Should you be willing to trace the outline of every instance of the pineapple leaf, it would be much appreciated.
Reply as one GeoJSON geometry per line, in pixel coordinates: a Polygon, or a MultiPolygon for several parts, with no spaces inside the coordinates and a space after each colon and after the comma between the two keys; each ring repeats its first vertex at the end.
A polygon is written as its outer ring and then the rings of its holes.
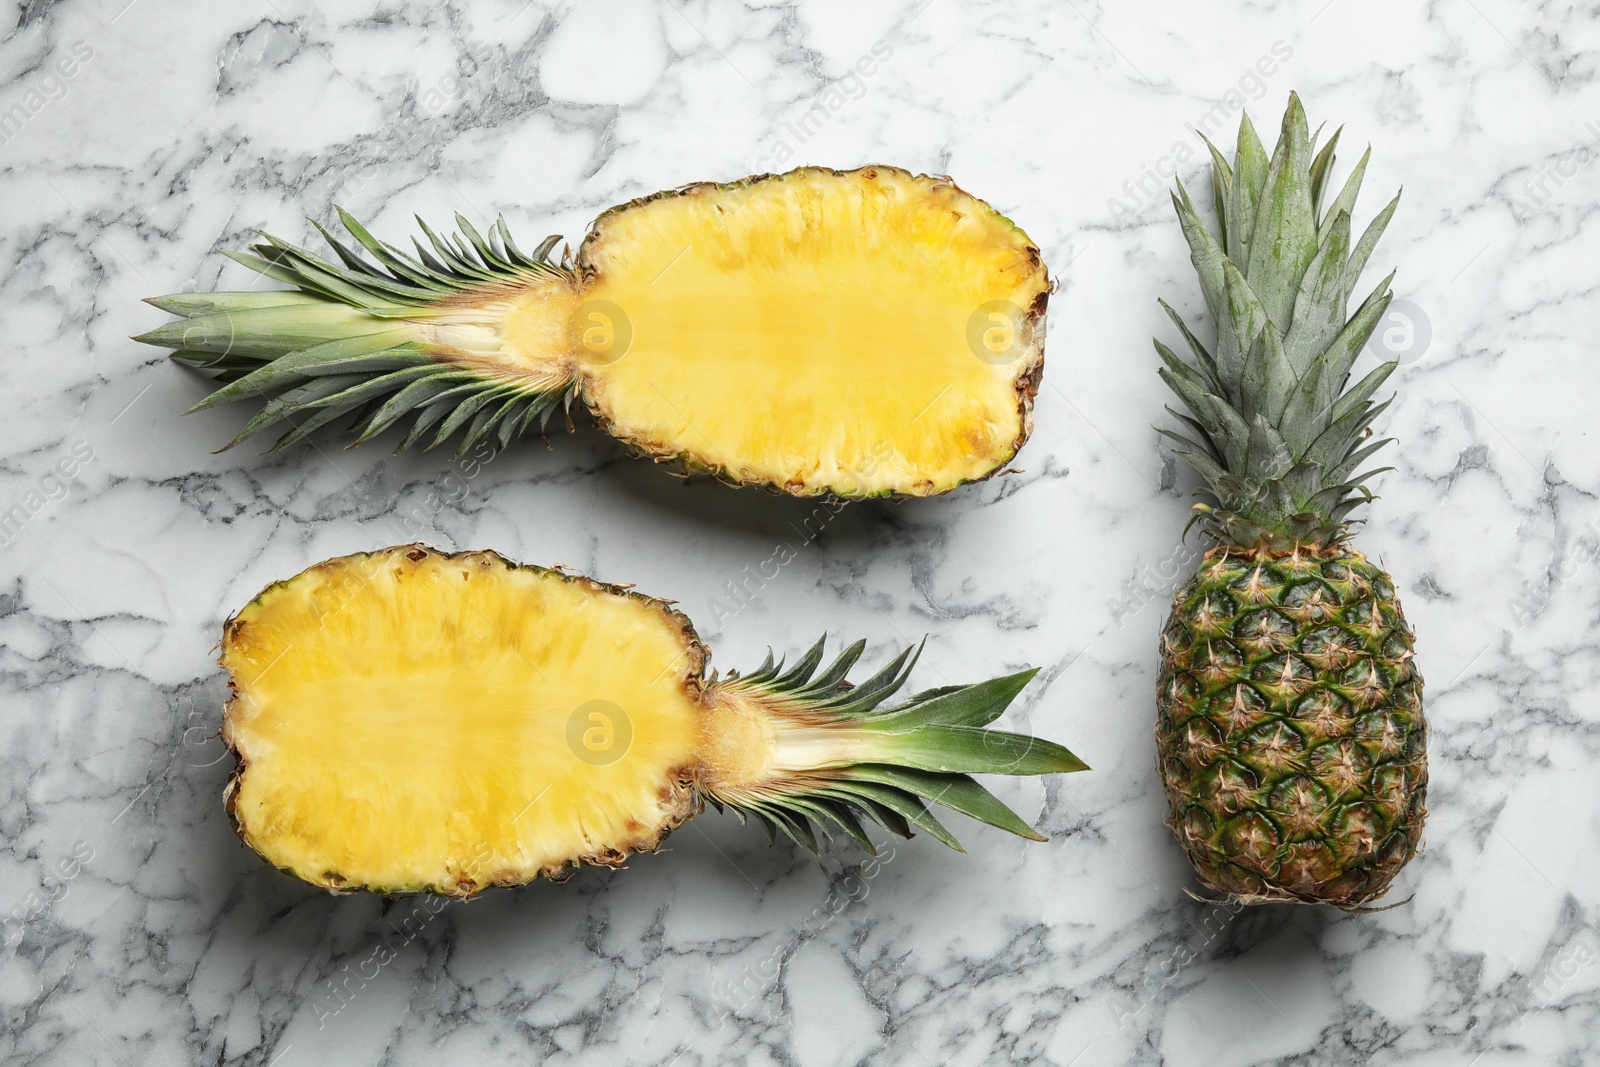
{"type": "Polygon", "coordinates": [[[1186,441],[1190,446],[1195,447],[1214,458],[1218,462],[1222,462],[1222,456],[1212,439],[1209,430],[1197,420],[1179,412],[1168,405],[1164,408],[1172,417],[1180,422],[1193,436],[1187,439],[1182,435],[1163,430],[1158,431],[1175,440],[1182,442],[1186,441]]]}
{"type": "Polygon", "coordinates": [[[1262,415],[1258,414],[1249,427],[1247,467],[1256,477],[1264,480],[1281,477],[1294,464],[1286,443],[1277,428],[1262,415]]]}
{"type": "Polygon", "coordinates": [[[1341,211],[1353,215],[1355,203],[1370,159],[1371,151],[1369,146],[1364,152],[1356,167],[1352,170],[1340,192],[1324,213],[1320,226],[1319,237],[1323,237],[1341,211]]]}
{"type": "Polygon", "coordinates": [[[1237,139],[1227,248],[1227,255],[1237,263],[1246,262],[1260,202],[1267,179],[1269,163],[1265,148],[1247,114],[1242,119],[1237,139]]]}
{"type": "Polygon", "coordinates": [[[1398,366],[1398,362],[1390,361],[1375,368],[1354,386],[1344,392],[1332,410],[1330,420],[1336,424],[1352,412],[1366,405],[1370,398],[1398,366]]]}
{"type": "Polygon", "coordinates": [[[1302,279],[1295,299],[1292,323],[1284,340],[1285,353],[1297,375],[1304,375],[1314,361],[1337,336],[1344,323],[1349,290],[1346,262],[1349,250],[1350,220],[1348,213],[1340,212],[1302,279]]]}
{"type": "Polygon", "coordinates": [[[866,765],[853,766],[848,772],[851,779],[871,781],[898,788],[932,803],[946,807],[1005,831],[1035,841],[1047,840],[991,792],[967,775],[933,773],[889,765],[866,765]]]}
{"type": "Polygon", "coordinates": [[[243,442],[271,424],[282,420],[310,404],[340,392],[362,380],[362,375],[335,375],[317,377],[301,385],[288,389],[263,406],[221,450],[227,450],[243,442]]]}
{"type": "Polygon", "coordinates": [[[1229,214],[1231,207],[1231,189],[1233,176],[1231,167],[1210,139],[1203,134],[1196,131],[1208,149],[1212,163],[1212,174],[1214,210],[1218,226],[1219,243],[1225,250],[1227,246],[1227,235],[1232,224],[1229,214]]]}
{"type": "Polygon", "coordinates": [[[1229,395],[1225,384],[1218,375],[1215,361],[1211,352],[1199,341],[1179,314],[1164,300],[1157,301],[1183,335],[1195,357],[1199,368],[1205,376],[1211,391],[1221,396],[1228,396],[1230,400],[1238,399],[1229,395]]]}
{"type": "Polygon", "coordinates": [[[923,830],[951,848],[962,853],[967,852],[956,838],[945,828],[920,800],[904,790],[874,782],[851,779],[839,781],[831,787],[831,791],[862,797],[885,807],[902,817],[911,825],[923,830]]]}
{"type": "Polygon", "coordinates": [[[1332,166],[1335,160],[1336,147],[1342,132],[1343,126],[1334,131],[1328,142],[1317,152],[1310,169],[1313,217],[1320,218],[1321,206],[1332,166]]]}
{"type": "Polygon", "coordinates": [[[294,384],[300,379],[327,374],[398,370],[431,363],[428,357],[414,351],[397,350],[393,346],[407,343],[409,336],[405,331],[388,331],[335,340],[284,355],[207,396],[190,408],[189,412],[203,410],[223,402],[267,395],[268,391],[294,384]]]}
{"type": "Polygon", "coordinates": [[[1231,380],[1237,382],[1238,403],[1236,407],[1240,415],[1249,418],[1258,410],[1266,384],[1261,378],[1262,370],[1258,367],[1253,375],[1249,360],[1251,347],[1259,335],[1270,326],[1270,320],[1248,281],[1231,261],[1224,261],[1227,313],[1219,322],[1219,335],[1217,356],[1219,371],[1231,380]]]}
{"type": "Polygon", "coordinates": [[[1359,406],[1345,414],[1343,418],[1332,423],[1306,452],[1307,461],[1317,463],[1327,469],[1332,468],[1341,456],[1348,454],[1367,426],[1392,403],[1392,398],[1379,404],[1359,406]]]}
{"type": "Polygon", "coordinates": [[[787,672],[769,652],[759,671],[711,681],[711,690],[724,690],[731,699],[751,702],[770,716],[780,736],[792,736],[795,753],[822,752],[817,763],[794,765],[766,780],[704,787],[713,803],[762,814],[789,836],[804,836],[783,820],[809,816],[825,829],[835,823],[853,836],[860,827],[835,817],[841,804],[906,836],[914,825],[956,849],[961,847],[923,802],[943,805],[1013,833],[1037,839],[1036,831],[967,774],[991,773],[1028,775],[1083,770],[1087,766],[1064,747],[1039,739],[985,728],[1001,715],[1038,671],[1032,669],[970,685],[947,686],[921,691],[892,709],[876,709],[905,683],[920,646],[907,647],[860,687],[851,687],[845,676],[861,655],[863,643],[850,644],[822,674],[823,644],[818,641],[787,672]]]}
{"type": "Polygon", "coordinates": [[[1324,354],[1326,364],[1317,383],[1318,412],[1329,411],[1347,385],[1350,371],[1386,311],[1392,297],[1388,290],[1393,278],[1393,273],[1379,283],[1346,324],[1324,354]]]}
{"type": "Polygon", "coordinates": [[[461,385],[463,376],[444,370],[437,374],[410,382],[386,400],[370,418],[357,439],[357,443],[363,442],[378,434],[407,414],[429,403],[440,395],[461,385]]]}
{"type": "Polygon", "coordinates": [[[1366,265],[1375,246],[1393,215],[1398,205],[1402,193],[1398,193],[1373,220],[1363,232],[1351,253],[1345,272],[1345,295],[1348,296],[1366,265]]]}
{"type": "Polygon", "coordinates": [[[905,732],[935,725],[983,727],[999,718],[1025,686],[1039,672],[1036,667],[1021,672],[966,686],[952,687],[926,699],[912,701],[893,711],[876,715],[869,721],[873,728],[889,732],[905,732]]]}
{"type": "Polygon", "coordinates": [[[1244,275],[1249,281],[1269,319],[1282,333],[1290,326],[1295,295],[1302,277],[1316,252],[1317,229],[1312,211],[1311,182],[1308,169],[1309,139],[1305,115],[1297,95],[1291,94],[1278,145],[1275,150],[1249,242],[1244,275]]]}
{"type": "MultiPolygon", "coordinates": [[[[1215,237],[1204,225],[1197,215],[1187,192],[1180,180],[1173,201],[1184,234],[1191,251],[1191,259],[1199,277],[1206,304],[1214,319],[1221,322],[1225,310],[1225,285],[1222,268],[1226,258],[1215,237]]],[[[1219,368],[1226,375],[1226,368],[1219,368]]]]}
{"type": "Polygon", "coordinates": [[[883,735],[873,747],[883,753],[884,761],[921,770],[951,773],[985,773],[1023,775],[1072,772],[1087,769],[1087,765],[1062,746],[1037,738],[1000,731],[960,726],[928,726],[912,732],[883,735]]]}

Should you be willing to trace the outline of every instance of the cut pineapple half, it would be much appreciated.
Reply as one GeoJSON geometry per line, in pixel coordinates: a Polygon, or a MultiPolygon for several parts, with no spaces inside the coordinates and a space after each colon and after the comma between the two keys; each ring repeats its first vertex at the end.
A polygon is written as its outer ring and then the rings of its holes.
{"type": "Polygon", "coordinates": [[[234,441],[286,420],[281,448],[340,416],[354,415],[361,440],[403,423],[410,426],[402,445],[493,437],[502,445],[578,396],[610,432],[643,454],[736,484],[760,484],[801,496],[932,495],[992,474],[1012,458],[1031,432],[1031,407],[1041,371],[1049,280],[1037,248],[1011,221],[949,181],[882,166],[842,172],[812,167],[725,185],[697,184],[614,207],[598,218],[573,261],[549,259],[555,237],[527,256],[516,247],[502,221],[484,238],[463,218],[453,244],[424,227],[431,244],[412,255],[378,241],[341,211],[358,249],[327,236],[342,261],[338,266],[271,237],[239,261],[298,288],[299,292],[180,294],[150,301],[183,318],[140,337],[229,380],[199,407],[237,398],[268,401],[234,441]]]}
{"type": "Polygon", "coordinates": [[[470,895],[485,887],[564,877],[582,863],[618,866],[633,852],[652,850],[709,798],[815,849],[815,827],[843,832],[870,847],[863,820],[909,835],[913,826],[960,847],[924,804],[927,799],[1025,837],[1042,838],[968,773],[1036,774],[1084,769],[1073,754],[1050,742],[984,728],[1000,715],[1034,672],[925,692],[889,710],[880,706],[907,681],[909,650],[859,687],[845,681],[863,646],[853,645],[822,673],[820,643],[787,672],[770,662],[748,677],[706,678],[706,653],[687,620],[667,603],[561,571],[514,564],[489,551],[449,555],[414,544],[328,561],[267,589],[225,626],[221,660],[233,679],[222,733],[239,761],[226,801],[242,838],[273,864],[324,888],[470,895]]]}

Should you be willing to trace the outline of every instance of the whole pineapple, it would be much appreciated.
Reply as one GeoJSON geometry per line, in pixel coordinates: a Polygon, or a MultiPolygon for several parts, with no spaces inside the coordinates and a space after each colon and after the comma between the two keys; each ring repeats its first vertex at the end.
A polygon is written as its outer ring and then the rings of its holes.
{"type": "Polygon", "coordinates": [[[1358,908],[1379,897],[1418,848],[1425,815],[1427,734],[1412,638],[1389,575],[1350,546],[1350,514],[1372,496],[1362,485],[1377,470],[1356,470],[1387,441],[1371,439],[1370,424],[1387,405],[1370,399],[1398,364],[1387,362],[1350,386],[1351,368],[1390,302],[1390,273],[1347,320],[1350,293],[1395,208],[1398,195],[1353,242],[1350,215],[1367,162],[1366,155],[1331,203],[1324,200],[1338,133],[1316,152],[1301,103],[1293,93],[1270,159],[1247,116],[1241,123],[1233,164],[1212,148],[1217,233],[1205,227],[1181,181],[1173,200],[1219,336],[1209,351],[1165,303],[1194,356],[1187,362],[1157,340],[1165,380],[1189,409],[1177,431],[1162,430],[1208,483],[1217,506],[1196,505],[1196,519],[1217,543],[1177,594],[1162,636],[1156,736],[1159,766],[1170,803],[1170,824],[1204,885],[1245,902],[1294,901],[1358,908]]]}

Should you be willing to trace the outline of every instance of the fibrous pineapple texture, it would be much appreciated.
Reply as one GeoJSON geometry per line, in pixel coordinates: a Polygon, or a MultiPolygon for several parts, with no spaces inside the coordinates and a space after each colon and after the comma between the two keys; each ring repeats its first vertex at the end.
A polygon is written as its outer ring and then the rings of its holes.
{"type": "Polygon", "coordinates": [[[1347,317],[1349,296],[1397,203],[1391,202],[1356,239],[1350,217],[1367,161],[1366,155],[1332,201],[1325,199],[1338,133],[1316,152],[1300,101],[1292,95],[1277,146],[1269,157],[1246,116],[1231,165],[1212,148],[1217,230],[1208,230],[1181,183],[1174,201],[1218,335],[1207,348],[1169,307],[1191,353],[1185,360],[1157,341],[1165,378],[1189,413],[1172,412],[1182,429],[1163,431],[1204,478],[1217,504],[1196,504],[1196,518],[1216,545],[1177,593],[1162,638],[1156,740],[1173,829],[1204,885],[1248,902],[1301,901],[1360,908],[1382,895],[1420,844],[1427,795],[1426,726],[1412,636],[1390,576],[1350,546],[1350,514],[1371,496],[1363,484],[1379,471],[1361,467],[1386,441],[1372,441],[1369,427],[1388,404],[1371,399],[1398,364],[1387,362],[1350,385],[1351,369],[1388,305],[1391,274],[1347,317]]]}
{"type": "Polygon", "coordinates": [[[565,572],[512,563],[489,551],[448,555],[410,544],[328,561],[267,589],[226,624],[221,658],[233,681],[223,732],[239,763],[227,790],[227,806],[244,841],[277,867],[324,888],[472,895],[485,887],[567,876],[582,863],[619,866],[634,852],[650,851],[709,800],[815,850],[818,830],[842,833],[871,848],[863,823],[875,822],[908,837],[915,827],[958,849],[958,842],[926,806],[933,802],[1026,838],[1044,839],[969,774],[1041,774],[1085,769],[1067,749],[1040,739],[987,729],[1035,674],[1031,670],[981,683],[928,690],[888,707],[915,664],[909,649],[857,686],[846,681],[864,646],[853,644],[824,670],[821,641],[791,668],[769,661],[751,675],[706,676],[707,653],[686,618],[661,601],[565,572]]]}
{"type": "Polygon", "coordinates": [[[178,350],[174,357],[217,372],[227,384],[197,406],[250,399],[263,405],[234,440],[239,442],[274,424],[288,424],[276,447],[299,441],[333,420],[352,421],[358,440],[403,427],[402,446],[493,438],[502,446],[580,398],[607,430],[645,456],[737,484],[758,484],[800,496],[931,496],[996,472],[1016,453],[1031,432],[1031,406],[1042,368],[1045,311],[1050,284],[1037,249],[1016,225],[948,180],[879,166],[843,172],[812,167],[723,185],[695,184],[614,207],[598,217],[574,258],[551,259],[557,237],[524,254],[502,220],[484,235],[458,215],[461,234],[445,239],[426,227],[412,254],[378,240],[342,211],[354,247],[322,231],[341,262],[333,264],[274,237],[233,258],[294,290],[172,295],[150,301],[181,318],[138,339],[178,350]]]}

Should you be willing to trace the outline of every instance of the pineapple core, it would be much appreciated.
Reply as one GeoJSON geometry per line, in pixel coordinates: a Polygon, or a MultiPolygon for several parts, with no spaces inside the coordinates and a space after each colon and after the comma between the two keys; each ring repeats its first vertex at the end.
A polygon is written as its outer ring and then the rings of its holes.
{"type": "Polygon", "coordinates": [[[698,679],[703,654],[678,616],[661,604],[553,571],[511,567],[487,552],[453,557],[402,549],[332,561],[267,590],[228,624],[222,658],[236,685],[224,728],[242,763],[230,802],[242,836],[269,861],[317,884],[468,894],[483,886],[560,873],[578,859],[601,863],[654,843],[688,813],[700,713],[698,679]]]}

